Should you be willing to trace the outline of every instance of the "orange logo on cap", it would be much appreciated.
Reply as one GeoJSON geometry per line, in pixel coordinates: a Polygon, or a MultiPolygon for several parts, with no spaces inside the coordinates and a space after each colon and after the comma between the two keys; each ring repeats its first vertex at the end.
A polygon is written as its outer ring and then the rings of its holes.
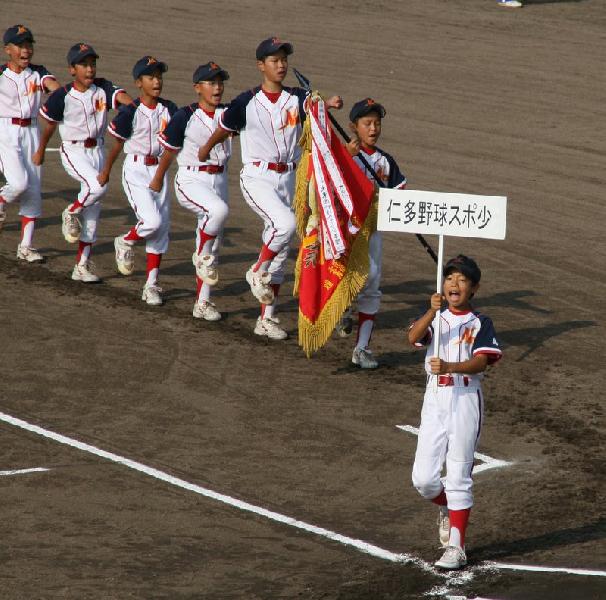
{"type": "Polygon", "coordinates": [[[279,38],[275,37],[271,40],[273,45],[282,43],[282,40],[279,38]]]}
{"type": "Polygon", "coordinates": [[[89,49],[89,46],[86,44],[80,44],[79,49],[80,52],[83,52],[89,49]]]}
{"type": "Polygon", "coordinates": [[[367,98],[366,103],[367,106],[371,106],[377,103],[371,98],[367,98]]]}
{"type": "Polygon", "coordinates": [[[149,55],[147,64],[148,66],[154,64],[158,62],[154,57],[150,56],[149,55]]]}
{"type": "Polygon", "coordinates": [[[18,25],[18,29],[17,34],[20,35],[28,32],[28,30],[25,26],[21,25],[18,25]]]}
{"type": "Polygon", "coordinates": [[[220,69],[219,65],[216,63],[212,61],[209,64],[211,69],[214,70],[220,69]]]}

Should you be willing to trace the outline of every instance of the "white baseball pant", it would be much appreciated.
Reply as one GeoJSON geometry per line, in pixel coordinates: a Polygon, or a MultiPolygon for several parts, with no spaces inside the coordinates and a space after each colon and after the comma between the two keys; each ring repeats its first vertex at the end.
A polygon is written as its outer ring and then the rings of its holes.
{"type": "Polygon", "coordinates": [[[177,200],[181,206],[195,214],[198,220],[196,232],[196,250],[200,242],[200,229],[211,236],[216,236],[212,246],[212,255],[217,257],[223,231],[223,227],[228,215],[229,210],[227,202],[228,192],[227,172],[212,174],[205,171],[189,170],[185,167],[180,167],[175,178],[175,188],[177,200]]]}
{"type": "Polygon", "coordinates": [[[292,207],[296,174],[294,169],[280,173],[270,170],[263,162],[259,166],[249,163],[243,167],[240,177],[241,190],[246,201],[256,214],[263,220],[264,226],[262,237],[263,243],[271,250],[277,253],[269,265],[268,271],[271,275],[271,284],[279,284],[283,283],[285,263],[288,256],[290,242],[296,230],[295,216],[292,207]]]}
{"type": "Polygon", "coordinates": [[[62,143],[60,150],[61,160],[66,172],[82,185],[77,200],[84,206],[79,216],[82,226],[80,241],[93,244],[96,240],[96,234],[101,208],[100,199],[107,190],[107,186],[100,186],[97,177],[103,167],[105,159],[105,154],[102,146],[97,146],[90,148],[85,148],[83,144],[79,142],[73,145],[70,141],[62,143]]]}
{"type": "Polygon", "coordinates": [[[122,184],[128,200],[138,220],[135,229],[136,233],[146,241],[146,253],[165,254],[168,248],[170,224],[170,203],[168,189],[168,177],[166,174],[161,191],[156,193],[149,189],[149,184],[153,177],[157,168],[156,165],[146,166],[139,156],[135,162],[135,155],[127,154],[124,160],[122,174],[122,184]]]}
{"type": "Polygon", "coordinates": [[[445,386],[436,388],[431,380],[425,394],[421,417],[421,422],[412,476],[413,485],[423,497],[431,500],[438,496],[444,487],[449,509],[456,510],[469,509],[473,504],[472,483],[472,472],[475,452],[480,435],[483,418],[483,397],[480,387],[473,385],[468,387],[445,386]],[[446,460],[446,476],[442,482],[440,474],[446,460]]]}
{"type": "Polygon", "coordinates": [[[100,145],[90,148],[85,148],[83,142],[75,142],[66,141],[61,144],[60,150],[61,160],[65,170],[70,176],[81,184],[81,188],[76,200],[85,208],[96,204],[107,191],[107,185],[101,186],[96,178],[104,166],[105,156],[102,140],[98,141],[100,145]]]}
{"type": "Polygon", "coordinates": [[[8,204],[19,199],[20,205],[19,215],[31,218],[40,218],[42,205],[41,192],[41,169],[30,161],[39,144],[39,133],[35,119],[32,119],[32,125],[25,127],[14,125],[10,118],[0,118],[0,170],[4,175],[6,182],[0,189],[0,194],[8,204]]]}
{"type": "Polygon", "coordinates": [[[370,236],[369,243],[369,272],[367,280],[363,288],[358,295],[357,300],[358,306],[358,310],[363,313],[373,315],[379,312],[381,295],[380,286],[382,266],[382,237],[381,232],[376,231],[370,236]]]}

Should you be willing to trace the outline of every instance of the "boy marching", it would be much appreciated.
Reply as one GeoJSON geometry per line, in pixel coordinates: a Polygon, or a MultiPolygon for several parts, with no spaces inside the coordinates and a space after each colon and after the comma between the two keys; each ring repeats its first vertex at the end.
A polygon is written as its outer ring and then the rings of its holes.
{"type": "MultiPolygon", "coordinates": [[[[382,122],[386,112],[383,106],[369,97],[354,104],[350,112],[350,128],[354,136],[347,147],[356,162],[370,180],[374,182],[374,178],[359,157],[361,153],[370,167],[383,182],[386,188],[405,189],[407,184],[406,178],[401,172],[395,160],[388,154],[376,146],[381,134],[382,122]]],[[[357,298],[358,310],[358,328],[356,345],[352,355],[352,363],[364,369],[376,369],[378,364],[369,347],[376,316],[379,310],[381,294],[380,287],[382,255],[382,232],[374,231],[369,238],[369,273],[366,283],[357,298]]],[[[351,325],[340,323],[341,330],[351,330],[351,325]]],[[[345,320],[352,318],[346,313],[345,320]]]]}
{"type": "Polygon", "coordinates": [[[420,429],[412,476],[413,484],[421,495],[439,506],[439,539],[445,551],[435,565],[445,569],[457,569],[466,566],[465,535],[471,508],[473,504],[472,477],[474,454],[481,433],[484,401],[480,383],[485,369],[502,357],[492,321],[488,317],[473,310],[470,301],[479,288],[481,271],[471,258],[460,255],[448,261],[444,269],[443,297],[437,293],[432,295],[429,310],[410,327],[407,338],[415,347],[427,346],[425,365],[427,376],[427,387],[422,408],[420,429]],[[434,334],[433,323],[437,313],[441,321],[439,341],[434,334]],[[446,476],[443,483],[440,475],[446,462],[446,476]],[[444,297],[448,305],[446,309],[441,309],[444,297]],[[437,343],[440,357],[435,357],[437,343]]]}
{"type": "Polygon", "coordinates": [[[218,284],[218,252],[224,224],[228,214],[227,193],[227,164],[231,154],[231,139],[225,139],[201,161],[198,155],[198,148],[205,144],[218,128],[219,120],[225,108],[221,103],[225,82],[230,75],[216,63],[211,61],[198,67],[193,75],[193,84],[199,101],[177,111],[165,130],[160,135],[159,140],[165,150],[154,178],[150,184],[152,191],[161,189],[166,171],[176,155],[179,168],[175,178],[175,190],[178,202],[197,217],[196,244],[192,259],[196,272],[197,294],[193,310],[193,317],[210,321],[221,320],[221,315],[210,298],[211,289],[218,284]]]}
{"type": "Polygon", "coordinates": [[[3,37],[4,47],[8,62],[0,67],[0,168],[7,182],[0,189],[0,232],[6,217],[6,205],[16,201],[20,202],[21,228],[21,240],[17,249],[17,258],[29,262],[40,262],[44,257],[32,246],[35,221],[41,214],[42,203],[41,192],[41,167],[33,162],[32,157],[39,143],[39,133],[37,125],[37,116],[43,92],[52,92],[60,86],[44,66],[30,64],[34,51],[34,40],[32,32],[24,25],[16,25],[6,30],[3,37]]]}
{"type": "Polygon", "coordinates": [[[148,54],[136,62],[133,69],[135,84],[139,90],[139,97],[132,104],[122,107],[109,125],[109,132],[116,140],[108,156],[106,164],[99,176],[99,182],[104,186],[108,180],[112,166],[123,149],[126,154],[122,171],[122,180],[124,191],[137,219],[137,223],[126,234],[116,237],[114,241],[116,264],[119,272],[127,276],[133,273],[135,264],[134,247],[137,242],[146,241],[146,280],[142,293],[142,300],[153,306],[162,304],[162,290],[157,283],[162,255],[168,250],[170,221],[170,203],[165,176],[161,190],[155,192],[149,186],[157,171],[162,149],[157,137],[165,128],[177,109],[174,103],[160,97],[163,85],[163,75],[167,70],[167,65],[148,54]]]}
{"type": "Polygon", "coordinates": [[[109,108],[117,108],[118,104],[130,104],[133,100],[123,89],[115,86],[108,80],[96,77],[96,60],[99,56],[90,45],[79,43],[71,47],[67,55],[68,67],[74,82],[56,90],[40,109],[40,114],[47,122],[38,149],[34,155],[33,162],[38,165],[43,163],[47,145],[58,126],[62,142],[60,148],[61,161],[68,175],[80,183],[80,191],[76,200],[62,212],[62,232],[67,242],[72,243],[79,241],[76,263],[72,272],[72,279],[86,283],[100,282],[100,278],[95,273],[90,259],[91,247],[95,241],[101,206],[100,200],[107,190],[99,178],[104,165],[104,136],[107,126],[109,108]]]}
{"type": "MultiPolygon", "coordinates": [[[[254,329],[255,334],[277,340],[284,340],[288,335],[274,314],[280,287],[284,279],[284,270],[291,239],[295,231],[295,217],[291,206],[294,192],[296,164],[302,152],[298,144],[302,130],[302,122],[305,117],[305,104],[308,93],[300,88],[285,87],[283,83],[288,71],[288,56],[293,53],[293,45],[276,38],[268,38],[260,43],[256,50],[257,67],[262,75],[262,84],[237,96],[221,116],[219,123],[220,127],[199,150],[200,160],[205,160],[214,145],[226,139],[230,133],[240,132],[243,168],[240,177],[241,190],[246,201],[263,222],[262,245],[258,259],[247,271],[246,278],[253,294],[261,304],[261,312],[254,329]]],[[[335,96],[325,101],[328,107],[338,108],[342,106],[342,98],[335,96]]]]}

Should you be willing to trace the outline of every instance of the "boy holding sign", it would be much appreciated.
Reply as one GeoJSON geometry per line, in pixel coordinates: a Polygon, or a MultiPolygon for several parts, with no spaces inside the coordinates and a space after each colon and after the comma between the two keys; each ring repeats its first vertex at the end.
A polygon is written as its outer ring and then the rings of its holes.
{"type": "Polygon", "coordinates": [[[485,369],[499,360],[502,356],[492,322],[488,317],[472,310],[470,302],[479,287],[481,272],[473,259],[460,255],[448,261],[443,271],[443,294],[432,294],[430,309],[409,327],[408,340],[417,347],[428,346],[425,367],[428,375],[412,477],[413,483],[420,494],[440,507],[438,523],[440,541],[445,550],[442,556],[435,564],[443,569],[459,569],[467,564],[465,549],[465,533],[473,500],[472,489],[472,476],[474,453],[479,439],[483,417],[483,398],[481,383],[485,369]],[[434,322],[438,314],[440,320],[439,335],[434,336],[434,322]],[[446,461],[446,477],[442,481],[440,473],[446,461]],[[445,310],[441,308],[444,298],[449,305],[445,310]]]}

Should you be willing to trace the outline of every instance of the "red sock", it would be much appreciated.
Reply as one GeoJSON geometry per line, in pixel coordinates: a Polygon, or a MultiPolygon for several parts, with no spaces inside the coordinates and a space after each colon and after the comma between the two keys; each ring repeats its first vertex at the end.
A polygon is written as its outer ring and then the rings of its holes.
{"type": "Polygon", "coordinates": [[[162,254],[146,253],[147,263],[147,275],[154,268],[159,269],[162,257],[162,254]]]}
{"type": "Polygon", "coordinates": [[[78,201],[80,200],[77,200],[68,208],[69,212],[73,212],[83,207],[83,205],[78,201]]]}
{"type": "Polygon", "coordinates": [[[196,297],[198,300],[200,293],[203,283],[203,281],[201,278],[197,277],[196,278],[196,297]]]}
{"type": "Polygon", "coordinates": [[[470,507],[469,509],[457,510],[449,510],[449,515],[451,531],[451,539],[452,541],[453,529],[455,527],[458,531],[460,547],[464,549],[465,543],[465,534],[470,514],[470,507]]]}
{"type": "Polygon", "coordinates": [[[432,499],[431,502],[432,502],[440,506],[447,506],[447,499],[444,488],[438,496],[432,499]]]}
{"type": "Polygon", "coordinates": [[[93,243],[90,243],[79,241],[79,245],[77,254],[76,259],[76,263],[79,264],[82,256],[82,254],[86,252],[88,254],[87,259],[88,261],[88,256],[90,255],[90,251],[86,249],[91,248],[92,244],[93,243]]]}
{"type": "Polygon", "coordinates": [[[253,267],[253,272],[257,272],[263,264],[268,262],[272,260],[278,253],[271,250],[264,244],[263,244],[257,263],[253,267]]]}
{"type": "Polygon", "coordinates": [[[33,230],[36,219],[24,216],[21,216],[21,244],[28,247],[32,245],[33,230]]]}
{"type": "Polygon", "coordinates": [[[363,332],[363,342],[360,347],[367,347],[370,343],[374,322],[376,315],[359,312],[358,315],[358,326],[356,342],[356,346],[358,346],[362,332],[363,332]],[[372,322],[366,327],[364,327],[364,323],[368,322],[372,322]]]}
{"type": "Polygon", "coordinates": [[[135,227],[132,227],[129,231],[124,237],[125,242],[126,241],[138,241],[144,238],[142,238],[142,237],[137,234],[136,229],[135,227]]]}
{"type": "MultiPolygon", "coordinates": [[[[214,235],[210,235],[201,229],[199,229],[199,233],[200,239],[198,249],[198,255],[202,254],[204,247],[208,241],[212,241],[217,237],[214,235]]],[[[206,254],[210,254],[210,250],[209,252],[206,254]]]]}

